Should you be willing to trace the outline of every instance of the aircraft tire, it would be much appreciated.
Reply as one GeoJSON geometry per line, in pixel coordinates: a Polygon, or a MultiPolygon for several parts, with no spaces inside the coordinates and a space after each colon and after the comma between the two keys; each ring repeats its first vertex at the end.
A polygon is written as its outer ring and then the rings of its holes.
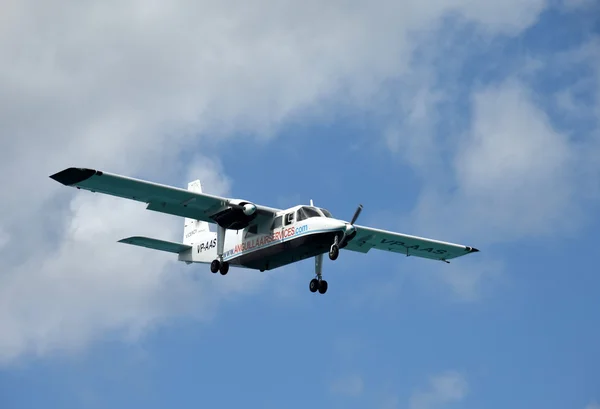
{"type": "Polygon", "coordinates": [[[337,259],[339,255],[339,246],[335,244],[331,246],[329,253],[329,257],[332,261],[337,259]]]}
{"type": "Polygon", "coordinates": [[[221,264],[219,260],[216,259],[211,262],[210,269],[212,273],[217,273],[219,270],[221,266],[221,264]]]}
{"type": "Polygon", "coordinates": [[[229,269],[229,263],[227,262],[222,262],[219,271],[221,275],[225,275],[228,273],[229,269]]]}
{"type": "Polygon", "coordinates": [[[319,284],[318,290],[320,294],[324,294],[326,293],[328,288],[328,284],[327,281],[323,280],[321,280],[319,284]]]}
{"type": "Polygon", "coordinates": [[[310,282],[309,286],[309,290],[313,293],[315,293],[319,288],[319,283],[317,279],[312,279],[310,282]]]}

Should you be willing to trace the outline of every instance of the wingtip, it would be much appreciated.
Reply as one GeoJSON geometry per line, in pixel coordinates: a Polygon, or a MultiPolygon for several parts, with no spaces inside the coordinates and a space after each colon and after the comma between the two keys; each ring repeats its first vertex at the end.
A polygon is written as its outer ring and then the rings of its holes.
{"type": "Polygon", "coordinates": [[[102,172],[92,169],[71,167],[63,170],[52,175],[50,175],[50,178],[66,186],[70,186],[75,185],[84,181],[97,174],[101,176],[102,172]]]}
{"type": "Polygon", "coordinates": [[[466,248],[469,253],[473,253],[481,251],[478,249],[473,247],[467,246],[467,248],[466,248]]]}

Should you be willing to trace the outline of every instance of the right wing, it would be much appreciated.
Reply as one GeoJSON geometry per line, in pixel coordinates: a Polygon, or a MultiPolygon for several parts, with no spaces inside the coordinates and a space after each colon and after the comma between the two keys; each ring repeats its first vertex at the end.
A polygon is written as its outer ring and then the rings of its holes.
{"type": "Polygon", "coordinates": [[[230,229],[241,229],[245,227],[256,218],[264,218],[271,219],[280,209],[257,205],[251,202],[195,192],[179,188],[127,177],[91,169],[71,167],[50,176],[53,179],[64,185],[147,203],[146,209],[178,216],[214,223],[218,223],[230,229]],[[252,215],[246,215],[243,211],[244,204],[252,204],[257,208],[252,215]]]}
{"type": "Polygon", "coordinates": [[[348,243],[344,248],[351,251],[366,253],[373,248],[386,251],[403,254],[403,255],[444,261],[480,251],[473,247],[410,235],[368,227],[355,225],[357,234],[348,243]]]}

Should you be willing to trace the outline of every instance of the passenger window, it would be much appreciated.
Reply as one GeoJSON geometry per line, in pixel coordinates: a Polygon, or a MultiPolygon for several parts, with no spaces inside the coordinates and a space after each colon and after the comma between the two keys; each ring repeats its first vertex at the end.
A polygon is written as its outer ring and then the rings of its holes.
{"type": "Polygon", "coordinates": [[[282,224],[282,216],[279,216],[275,218],[271,227],[271,230],[274,230],[278,228],[281,228],[282,224]]]}
{"type": "Polygon", "coordinates": [[[294,214],[293,212],[285,215],[285,225],[288,225],[293,223],[294,219],[294,214]]]}

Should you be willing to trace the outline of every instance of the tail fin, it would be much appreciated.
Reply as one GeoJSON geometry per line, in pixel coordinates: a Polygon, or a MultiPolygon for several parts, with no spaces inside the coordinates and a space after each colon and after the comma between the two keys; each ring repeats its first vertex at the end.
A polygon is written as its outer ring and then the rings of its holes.
{"type": "MultiPolygon", "coordinates": [[[[209,223],[189,218],[185,218],[184,223],[183,243],[187,245],[192,244],[198,241],[197,239],[201,234],[205,232],[209,232],[209,223]]],[[[202,191],[202,187],[199,179],[188,183],[188,190],[191,191],[201,193],[202,191]]]]}

